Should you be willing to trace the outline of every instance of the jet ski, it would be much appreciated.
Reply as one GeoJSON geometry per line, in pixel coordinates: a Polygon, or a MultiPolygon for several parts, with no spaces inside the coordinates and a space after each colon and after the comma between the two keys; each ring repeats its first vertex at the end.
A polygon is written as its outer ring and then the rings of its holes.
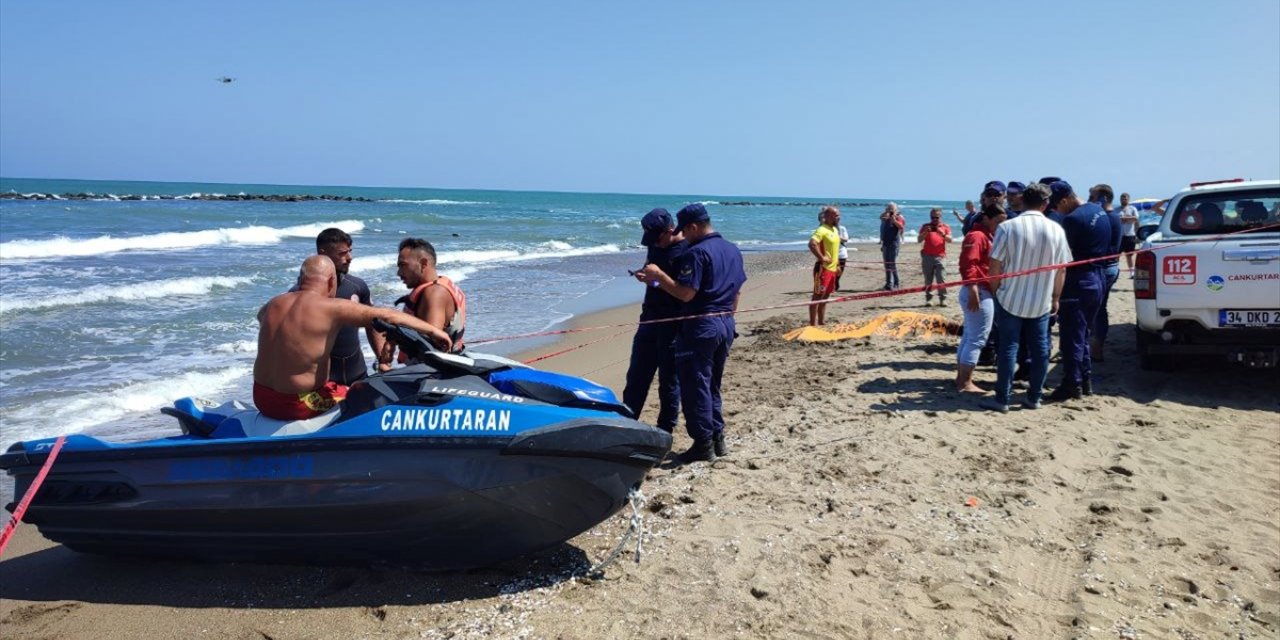
{"type": "MultiPolygon", "coordinates": [[[[416,331],[383,323],[379,328],[418,363],[358,381],[335,410],[308,420],[289,422],[270,419],[236,401],[218,405],[186,397],[161,411],[178,419],[181,435],[141,442],[115,443],[84,435],[69,435],[24,518],[48,538],[78,552],[220,561],[401,564],[444,570],[477,568],[553,547],[589,529],[616,513],[671,448],[671,434],[637,421],[611,390],[584,379],[534,369],[496,355],[440,353],[416,331]]],[[[0,456],[0,467],[15,479],[14,497],[24,496],[56,439],[17,442],[0,456]]]]}

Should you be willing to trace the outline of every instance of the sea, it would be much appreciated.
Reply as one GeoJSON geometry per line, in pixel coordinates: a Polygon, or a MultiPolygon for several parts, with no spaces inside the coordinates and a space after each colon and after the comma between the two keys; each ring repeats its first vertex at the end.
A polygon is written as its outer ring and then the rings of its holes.
{"type": "MultiPolygon", "coordinates": [[[[60,180],[0,178],[0,192],[55,195],[62,199],[0,199],[0,448],[16,441],[83,432],[123,442],[174,434],[177,426],[157,410],[184,396],[249,400],[257,331],[256,312],[267,300],[293,286],[301,262],[315,251],[314,238],[323,228],[338,227],[353,235],[354,260],[349,271],[369,282],[375,304],[388,306],[407,291],[395,274],[398,242],[405,237],[424,237],[438,249],[440,271],[458,282],[468,295],[468,342],[499,338],[482,350],[506,355],[538,345],[534,339],[508,340],[501,338],[554,329],[576,315],[639,301],[644,289],[626,273],[643,265],[640,219],[650,208],[665,207],[673,213],[691,201],[705,204],[718,231],[747,251],[804,250],[822,203],[841,202],[842,222],[855,240],[875,241],[884,200],[849,197],[786,197],[616,194],[410,188],[60,180]],[[370,201],[230,201],[197,199],[202,194],[350,196],[370,201]],[[89,199],[68,199],[62,194],[90,194],[89,199]]],[[[910,231],[926,223],[930,207],[960,208],[960,202],[899,200],[910,231]]]]}

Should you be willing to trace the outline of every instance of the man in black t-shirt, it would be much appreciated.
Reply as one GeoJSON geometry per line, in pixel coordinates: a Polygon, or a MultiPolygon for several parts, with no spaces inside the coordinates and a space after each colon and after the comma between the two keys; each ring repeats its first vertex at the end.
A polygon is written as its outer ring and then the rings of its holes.
{"type": "MultiPolygon", "coordinates": [[[[646,401],[655,373],[659,380],[659,414],[655,426],[669,432],[673,431],[679,416],[680,394],[675,367],[673,342],[680,326],[680,322],[671,321],[639,325],[633,341],[630,364],[626,376],[623,401],[638,417],[646,401]]],[[[665,272],[675,273],[674,265],[688,250],[688,244],[676,229],[671,215],[665,209],[659,208],[647,213],[642,220],[643,234],[641,244],[647,248],[646,264],[655,264],[665,272]]],[[[647,286],[640,316],[641,322],[681,316],[682,302],[656,286],[647,286]]]]}
{"type": "MultiPolygon", "coordinates": [[[[348,299],[372,307],[370,288],[361,278],[347,274],[353,257],[351,236],[339,228],[327,228],[316,237],[316,253],[330,258],[335,263],[338,279],[336,298],[348,299]]],[[[361,348],[358,329],[344,326],[336,335],[330,355],[329,380],[345,386],[368,376],[368,370],[361,348]]],[[[371,327],[365,327],[367,340],[377,358],[383,353],[384,336],[371,327]]],[[[390,369],[390,362],[380,363],[379,369],[390,369]]]]}

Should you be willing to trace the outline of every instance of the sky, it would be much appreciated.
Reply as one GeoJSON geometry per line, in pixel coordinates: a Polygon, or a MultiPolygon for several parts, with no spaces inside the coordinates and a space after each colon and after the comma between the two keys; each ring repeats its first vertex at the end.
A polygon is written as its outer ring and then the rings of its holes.
{"type": "Polygon", "coordinates": [[[754,2],[750,1],[548,2],[49,2],[0,0],[0,176],[19,177],[686,194],[969,199],[990,179],[1027,181],[1056,174],[1081,187],[1104,181],[1137,197],[1168,196],[1191,181],[1231,178],[1274,179],[1280,176],[1280,7],[1277,0],[1009,2],[754,2]]]}

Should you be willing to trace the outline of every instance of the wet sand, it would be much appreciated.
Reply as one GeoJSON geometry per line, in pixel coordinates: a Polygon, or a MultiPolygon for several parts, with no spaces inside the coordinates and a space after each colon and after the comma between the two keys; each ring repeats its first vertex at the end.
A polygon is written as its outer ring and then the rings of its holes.
{"type": "MultiPolygon", "coordinates": [[[[1260,638],[1280,635],[1280,376],[1201,360],[1170,373],[1140,372],[1135,361],[1131,280],[1121,279],[1111,297],[1112,334],[1096,373],[1094,397],[999,416],[977,410],[978,399],[952,391],[956,339],[871,339],[812,345],[784,342],[779,335],[806,322],[804,308],[742,314],[723,392],[731,456],[715,463],[654,470],[644,488],[644,552],[639,564],[627,553],[597,581],[573,578],[615,546],[626,526],[625,512],[550,553],[475,572],[436,574],[400,568],[298,567],[151,562],[82,556],[52,544],[24,525],[0,565],[0,636],[7,638],[458,638],[743,637],[890,638],[1260,638]]],[[[618,327],[568,335],[526,358],[586,345],[538,365],[587,377],[620,390],[629,355],[631,329],[618,327]]],[[[808,299],[810,259],[804,253],[750,253],[742,309],[808,299]]],[[[829,322],[861,322],[887,310],[924,310],[917,295],[831,305],[829,322]]],[[[883,282],[877,267],[855,263],[879,258],[875,246],[862,246],[843,282],[845,290],[872,291],[883,282]]],[[[639,315],[635,305],[574,319],[578,327],[627,324],[639,315]]],[[[918,285],[917,259],[907,246],[900,262],[905,286],[918,285]]],[[[977,383],[990,389],[995,372],[979,368],[977,383]]],[[[959,318],[954,295],[949,306],[928,310],[959,318]]],[[[677,450],[690,441],[678,433],[677,450]]]]}

